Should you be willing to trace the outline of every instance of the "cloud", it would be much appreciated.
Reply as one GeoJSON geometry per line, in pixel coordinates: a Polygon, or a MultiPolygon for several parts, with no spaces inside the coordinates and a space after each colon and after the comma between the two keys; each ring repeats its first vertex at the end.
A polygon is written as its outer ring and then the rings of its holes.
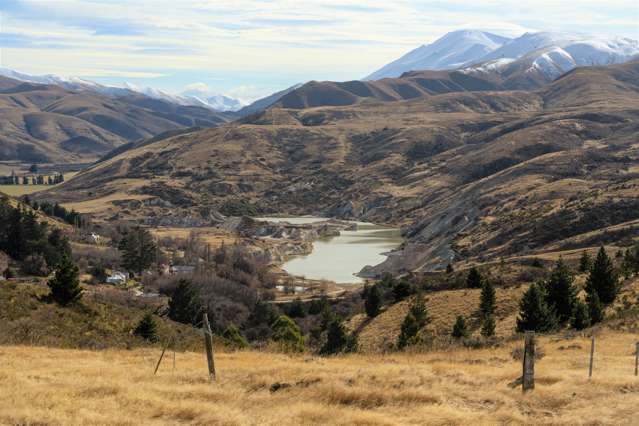
{"type": "Polygon", "coordinates": [[[539,0],[529,3],[500,0],[473,2],[461,0],[306,0],[299,2],[285,0],[1,0],[3,32],[0,36],[3,65],[46,73],[56,69],[86,77],[111,71],[111,77],[116,78],[135,64],[136,74],[181,76],[177,90],[193,80],[211,83],[211,74],[221,78],[228,87],[212,84],[214,91],[236,92],[245,97],[262,96],[270,88],[284,88],[305,79],[352,79],[364,75],[420,45],[431,42],[448,31],[471,27],[509,36],[517,36],[527,31],[542,30],[589,32],[639,38],[639,31],[630,11],[637,11],[636,0],[583,0],[578,4],[553,0],[539,0]]]}

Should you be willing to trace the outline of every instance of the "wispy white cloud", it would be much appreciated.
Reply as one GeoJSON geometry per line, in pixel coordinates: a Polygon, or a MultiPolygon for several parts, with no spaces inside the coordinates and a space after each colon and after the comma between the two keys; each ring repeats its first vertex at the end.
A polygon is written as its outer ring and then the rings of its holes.
{"type": "Polygon", "coordinates": [[[98,75],[116,78],[134,75],[141,79],[157,78],[164,89],[178,90],[195,81],[205,81],[214,90],[249,97],[275,90],[305,79],[344,79],[361,77],[418,45],[430,42],[449,31],[462,28],[476,28],[514,37],[528,31],[546,30],[612,34],[639,39],[639,7],[636,0],[581,1],[539,0],[527,3],[502,0],[469,1],[455,0],[197,0],[2,0],[1,65],[29,72],[46,73],[61,69],[70,74],[85,76],[98,75]]]}

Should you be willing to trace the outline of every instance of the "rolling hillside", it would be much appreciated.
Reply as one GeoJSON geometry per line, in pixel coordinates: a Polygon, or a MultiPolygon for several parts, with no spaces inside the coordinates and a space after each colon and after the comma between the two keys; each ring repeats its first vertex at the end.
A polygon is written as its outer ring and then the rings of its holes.
{"type": "Polygon", "coordinates": [[[54,85],[41,85],[0,77],[0,113],[4,119],[0,122],[0,160],[18,160],[26,162],[43,162],[66,163],[93,161],[113,149],[127,142],[148,138],[164,131],[187,127],[212,127],[227,122],[234,116],[199,107],[182,106],[133,93],[115,98],[101,94],[73,91],[54,85]]]}
{"type": "Polygon", "coordinates": [[[212,211],[226,211],[229,206],[245,205],[263,212],[319,214],[402,225],[408,240],[400,254],[391,257],[383,267],[395,271],[441,268],[453,259],[482,258],[588,246],[613,241],[626,242],[639,231],[636,196],[639,180],[635,142],[637,127],[639,62],[614,66],[577,69],[538,91],[467,92],[442,94],[396,102],[363,102],[348,106],[295,109],[276,107],[237,123],[214,129],[191,132],[135,147],[99,164],[67,183],[39,196],[58,200],[102,218],[141,219],[151,224],[158,222],[207,224],[212,211]]]}

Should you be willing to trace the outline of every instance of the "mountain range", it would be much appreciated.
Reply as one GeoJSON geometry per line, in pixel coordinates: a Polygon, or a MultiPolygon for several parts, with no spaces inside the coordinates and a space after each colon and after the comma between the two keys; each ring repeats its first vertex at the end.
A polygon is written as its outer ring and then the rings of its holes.
{"type": "Polygon", "coordinates": [[[497,72],[508,76],[509,70],[516,69],[544,75],[548,79],[553,79],[578,66],[615,64],[622,63],[637,57],[639,53],[639,42],[626,38],[602,37],[579,34],[569,34],[548,32],[526,33],[516,38],[508,38],[477,30],[460,30],[445,35],[431,44],[422,46],[408,53],[367,76],[364,80],[373,80],[398,77],[407,72],[426,70],[462,69],[468,72],[497,72]]]}
{"type": "Polygon", "coordinates": [[[95,219],[142,221],[150,225],[205,226],[225,212],[308,214],[402,225],[406,244],[380,268],[394,272],[440,268],[453,259],[482,259],[590,246],[639,235],[639,205],[636,200],[638,154],[635,145],[639,106],[639,60],[623,64],[577,68],[534,90],[479,90],[483,81],[458,71],[419,72],[388,80],[397,87],[417,87],[418,75],[439,73],[439,78],[430,80],[437,90],[404,100],[371,99],[334,106],[285,105],[298,88],[267,109],[221,127],[176,134],[134,145],[89,168],[70,181],[41,194],[39,198],[59,201],[80,211],[91,212],[95,219]],[[439,90],[447,85],[465,90],[439,90]]]}
{"type": "Polygon", "coordinates": [[[180,105],[122,89],[108,93],[102,93],[89,82],[79,80],[33,83],[0,76],[0,160],[17,160],[25,162],[46,162],[65,163],[94,161],[113,149],[128,142],[145,139],[166,131],[191,127],[213,127],[236,118],[233,113],[219,112],[203,107],[180,105]]]}
{"type": "Polygon", "coordinates": [[[178,94],[173,94],[151,87],[142,87],[129,83],[124,83],[123,87],[108,86],[97,83],[93,81],[77,77],[64,77],[52,74],[42,75],[31,75],[7,68],[0,68],[0,75],[11,79],[38,84],[56,85],[69,90],[78,91],[93,92],[108,96],[119,97],[140,94],[156,99],[184,106],[198,106],[208,108],[220,112],[237,111],[245,105],[238,100],[221,94],[212,94],[209,90],[201,89],[188,89],[178,94]]]}

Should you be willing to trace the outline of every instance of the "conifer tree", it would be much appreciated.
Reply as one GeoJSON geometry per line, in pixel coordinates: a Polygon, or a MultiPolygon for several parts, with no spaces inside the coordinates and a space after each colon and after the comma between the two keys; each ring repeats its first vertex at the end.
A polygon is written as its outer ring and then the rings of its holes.
{"type": "Polygon", "coordinates": [[[482,318],[486,318],[493,315],[495,310],[496,299],[496,295],[494,287],[490,280],[483,280],[482,288],[480,296],[480,313],[482,318]]]}
{"type": "Polygon", "coordinates": [[[121,240],[119,245],[119,249],[122,254],[122,265],[130,272],[134,272],[140,274],[151,266],[156,259],[157,249],[156,245],[150,232],[142,227],[137,227],[127,231],[121,240]]]}
{"type": "Polygon", "coordinates": [[[198,324],[204,312],[204,308],[201,301],[198,293],[190,281],[184,279],[180,279],[177,286],[173,292],[169,301],[169,306],[168,315],[172,320],[186,324],[198,324]]]}
{"type": "Polygon", "coordinates": [[[157,325],[155,320],[152,314],[146,313],[140,321],[134,330],[134,334],[143,338],[151,342],[155,342],[158,340],[157,331],[157,325]]]}
{"type": "Polygon", "coordinates": [[[410,296],[411,292],[411,288],[408,282],[402,279],[395,283],[392,290],[395,301],[399,302],[410,296]]]}
{"type": "Polygon", "coordinates": [[[602,246],[593,264],[586,283],[586,292],[591,295],[596,293],[601,303],[605,305],[612,303],[615,299],[619,290],[618,286],[618,277],[612,261],[607,254],[604,247],[602,246]]]}
{"type": "Polygon", "coordinates": [[[299,327],[292,319],[284,315],[281,315],[272,326],[273,329],[272,340],[280,345],[282,349],[297,352],[302,352],[304,349],[304,340],[299,327]]]}
{"type": "Polygon", "coordinates": [[[589,309],[588,305],[581,301],[582,300],[577,300],[574,306],[574,310],[573,315],[571,322],[572,327],[577,330],[581,330],[586,328],[590,326],[590,316],[589,309]]]}
{"type": "Polygon", "coordinates": [[[546,300],[546,295],[542,284],[535,283],[531,285],[529,289],[524,294],[520,303],[520,312],[517,321],[517,331],[522,332],[526,331],[545,332],[552,330],[556,325],[556,318],[553,311],[548,306],[546,300]]]}
{"type": "Polygon", "coordinates": [[[469,332],[467,326],[466,321],[463,315],[458,315],[451,334],[455,339],[464,338],[468,337],[469,332]]]}
{"type": "Polygon", "coordinates": [[[590,326],[600,322],[604,319],[604,307],[599,298],[596,292],[587,295],[587,299],[588,309],[590,320],[590,326]]]}
{"type": "Polygon", "coordinates": [[[380,312],[381,304],[381,298],[380,293],[378,287],[375,285],[367,289],[364,303],[366,312],[369,318],[373,318],[377,316],[380,312]]]}
{"type": "Polygon", "coordinates": [[[422,297],[418,295],[410,308],[402,324],[399,335],[397,345],[400,350],[407,346],[416,344],[421,341],[421,337],[420,330],[426,325],[427,319],[427,311],[422,297]]]}
{"type": "Polygon", "coordinates": [[[355,336],[348,333],[341,319],[341,318],[334,316],[328,325],[325,343],[320,350],[320,354],[324,355],[328,355],[346,352],[352,352],[356,350],[357,342],[355,336]]]}
{"type": "Polygon", "coordinates": [[[580,272],[584,273],[589,271],[592,264],[592,260],[590,256],[587,251],[584,250],[580,259],[579,270],[580,272]]]}
{"type": "Polygon", "coordinates": [[[559,323],[565,323],[571,318],[576,300],[576,295],[577,291],[573,284],[573,277],[568,267],[561,257],[560,257],[555,266],[548,281],[546,283],[546,289],[548,306],[556,313],[559,323]]]}
{"type": "Polygon", "coordinates": [[[428,318],[427,309],[425,305],[424,299],[422,295],[418,293],[415,298],[410,308],[410,313],[414,316],[421,328],[427,324],[428,318]]]}
{"type": "Polygon", "coordinates": [[[79,269],[73,262],[69,256],[65,256],[56,267],[54,276],[48,283],[51,293],[51,298],[57,303],[63,306],[65,306],[80,300],[82,293],[79,280],[79,269]]]}
{"type": "Polygon", "coordinates": [[[467,288],[480,288],[482,287],[483,279],[482,275],[476,267],[472,267],[474,268],[471,268],[467,276],[466,284],[467,288]]]}
{"type": "Polygon", "coordinates": [[[481,330],[481,335],[485,337],[490,337],[494,336],[496,324],[495,323],[494,315],[491,314],[483,319],[481,330]]]}
{"type": "Polygon", "coordinates": [[[222,337],[225,338],[232,347],[238,349],[242,349],[248,347],[249,345],[247,341],[244,337],[240,331],[234,324],[230,324],[222,333],[222,337]]]}

